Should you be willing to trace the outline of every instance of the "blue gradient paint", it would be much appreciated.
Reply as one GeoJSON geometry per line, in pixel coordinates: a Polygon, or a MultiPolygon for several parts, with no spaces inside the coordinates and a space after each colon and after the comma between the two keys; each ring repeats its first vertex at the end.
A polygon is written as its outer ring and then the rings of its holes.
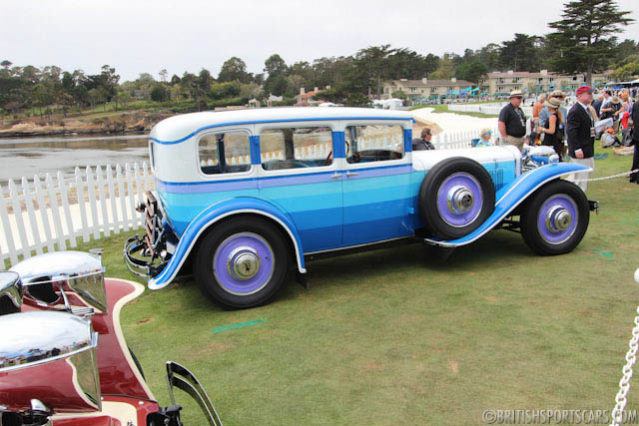
{"type": "Polygon", "coordinates": [[[341,179],[331,179],[332,173],[324,176],[324,181],[310,184],[294,185],[284,187],[267,185],[260,188],[259,197],[270,202],[289,215],[299,233],[305,252],[329,249],[341,246],[343,217],[343,206],[342,183],[341,179]]]}
{"type": "Polygon", "coordinates": [[[402,167],[386,168],[394,174],[379,174],[380,170],[352,169],[360,175],[344,179],[344,222],[342,246],[349,246],[389,239],[412,234],[414,230],[403,226],[403,218],[407,215],[411,199],[410,188],[411,166],[402,167]]]}
{"type": "MultiPolygon", "coordinates": [[[[290,216],[298,231],[306,252],[311,252],[341,248],[359,244],[409,235],[423,225],[415,212],[419,211],[417,194],[425,173],[413,169],[411,164],[351,169],[354,175],[346,177],[346,171],[331,171],[257,178],[233,179],[225,181],[178,183],[155,181],[159,196],[176,234],[180,237],[198,213],[211,204],[239,197],[253,197],[266,200],[290,216]],[[341,176],[337,179],[333,179],[336,173],[341,176]]],[[[514,162],[490,163],[485,166],[495,181],[498,197],[506,188],[505,182],[514,180],[515,175],[514,162]],[[502,178],[496,179],[498,173],[502,178]]]]}
{"type": "MultiPolygon", "coordinates": [[[[172,280],[204,228],[210,226],[219,216],[249,209],[276,217],[289,229],[298,248],[298,267],[304,269],[303,258],[305,254],[339,249],[414,235],[415,230],[424,227],[419,217],[418,193],[426,172],[414,170],[411,164],[355,168],[349,165],[345,170],[316,171],[291,175],[243,178],[203,182],[167,182],[156,180],[158,195],[173,229],[180,240],[173,256],[161,274],[152,281],[153,288],[159,288],[172,280]]],[[[515,162],[511,161],[484,165],[495,181],[498,197],[503,196],[515,177],[515,162]]],[[[333,139],[341,140],[343,132],[334,132],[333,139]]]]}

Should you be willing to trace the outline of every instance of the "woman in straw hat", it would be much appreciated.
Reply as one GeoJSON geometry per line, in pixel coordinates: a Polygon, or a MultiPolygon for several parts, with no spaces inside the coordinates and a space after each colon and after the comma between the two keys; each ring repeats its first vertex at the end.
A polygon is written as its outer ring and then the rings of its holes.
{"type": "Polygon", "coordinates": [[[563,133],[560,128],[564,122],[564,118],[560,109],[561,101],[555,98],[551,98],[543,104],[548,110],[549,116],[545,123],[540,126],[539,131],[544,134],[543,145],[551,146],[559,156],[560,162],[562,160],[564,152],[563,133]]]}

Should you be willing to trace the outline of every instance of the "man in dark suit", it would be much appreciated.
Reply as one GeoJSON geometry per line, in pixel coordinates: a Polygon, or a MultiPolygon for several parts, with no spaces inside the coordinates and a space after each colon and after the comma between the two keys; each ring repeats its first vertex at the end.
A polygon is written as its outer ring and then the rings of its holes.
{"type": "MultiPolygon", "coordinates": [[[[594,159],[595,119],[592,115],[589,107],[593,100],[592,87],[588,86],[582,86],[577,89],[577,103],[569,110],[566,122],[569,155],[572,161],[584,165],[594,170],[594,159]]],[[[592,170],[585,172],[580,172],[572,174],[569,179],[582,188],[585,193],[587,186],[587,179],[592,170]]]]}
{"type": "MultiPolygon", "coordinates": [[[[631,116],[633,123],[633,134],[634,152],[632,165],[631,170],[639,170],[639,99],[632,107],[632,112],[631,116]]],[[[639,184],[639,172],[636,172],[630,175],[630,182],[639,184]]]]}

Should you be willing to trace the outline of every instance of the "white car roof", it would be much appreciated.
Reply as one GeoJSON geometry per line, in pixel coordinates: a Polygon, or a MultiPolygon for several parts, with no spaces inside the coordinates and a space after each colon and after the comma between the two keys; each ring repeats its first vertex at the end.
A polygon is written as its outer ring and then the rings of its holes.
{"type": "Polygon", "coordinates": [[[201,112],[174,116],[166,119],[155,125],[151,132],[150,137],[157,142],[170,144],[182,142],[201,130],[223,126],[271,122],[336,120],[359,119],[398,120],[413,120],[412,114],[407,111],[394,111],[365,108],[346,108],[342,107],[330,108],[306,107],[285,107],[281,108],[270,108],[238,110],[215,112],[201,112]]]}

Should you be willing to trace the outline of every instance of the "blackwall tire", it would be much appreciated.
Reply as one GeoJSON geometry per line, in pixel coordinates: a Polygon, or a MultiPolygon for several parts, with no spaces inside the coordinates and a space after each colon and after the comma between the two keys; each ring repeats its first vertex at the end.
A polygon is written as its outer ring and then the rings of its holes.
{"type": "Polygon", "coordinates": [[[217,225],[204,236],[196,253],[194,269],[196,281],[204,294],[213,300],[227,307],[234,308],[248,308],[264,304],[272,299],[285,281],[289,266],[288,246],[281,232],[270,221],[257,217],[240,216],[225,221],[217,225]]]}
{"type": "Polygon", "coordinates": [[[563,180],[555,180],[545,185],[529,198],[523,207],[520,218],[521,233],[525,243],[536,253],[540,255],[556,255],[570,252],[581,242],[587,230],[590,214],[589,204],[586,196],[582,190],[574,183],[563,180]]]}
{"type": "Polygon", "coordinates": [[[453,157],[436,164],[426,175],[421,185],[418,198],[420,218],[426,226],[428,232],[435,237],[447,240],[463,237],[478,228],[493,212],[495,203],[495,189],[490,175],[482,165],[471,159],[463,157],[453,157]]]}

